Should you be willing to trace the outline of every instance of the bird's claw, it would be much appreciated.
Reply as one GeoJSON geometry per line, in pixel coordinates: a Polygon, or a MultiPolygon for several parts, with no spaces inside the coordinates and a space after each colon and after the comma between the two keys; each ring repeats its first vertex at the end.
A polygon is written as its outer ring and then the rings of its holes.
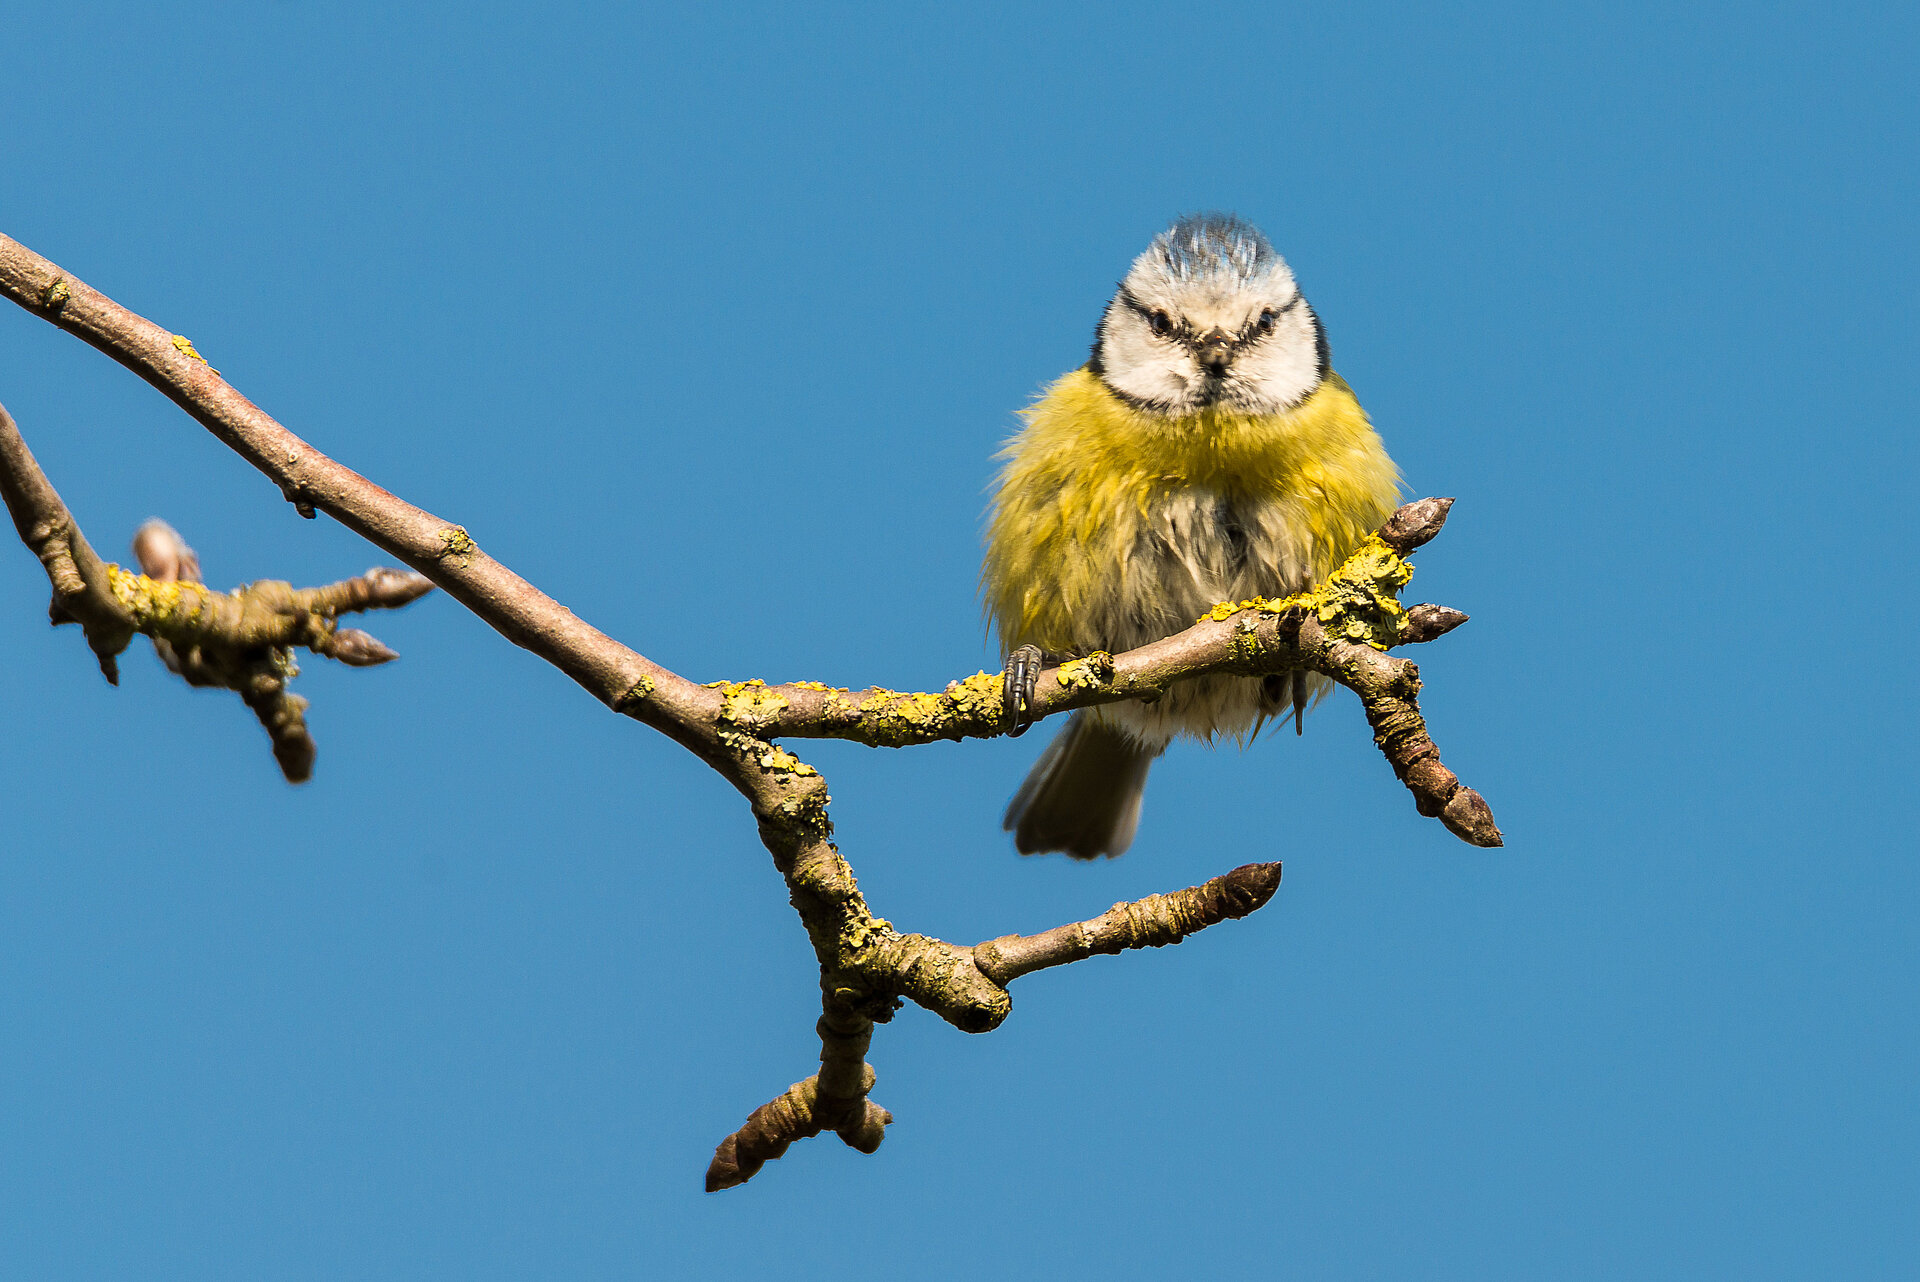
{"type": "Polygon", "coordinates": [[[1035,719],[1033,715],[1039,677],[1044,667],[1044,654],[1037,646],[1023,645],[1008,655],[1004,667],[1003,696],[1009,737],[1017,737],[1023,734],[1035,719]]]}

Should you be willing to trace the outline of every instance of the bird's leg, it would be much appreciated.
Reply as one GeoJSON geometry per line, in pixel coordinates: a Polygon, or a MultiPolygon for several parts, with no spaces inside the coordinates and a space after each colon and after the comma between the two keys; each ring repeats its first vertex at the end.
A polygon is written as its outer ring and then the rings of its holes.
{"type": "Polygon", "coordinates": [[[1033,723],[1032,713],[1039,677],[1045,665],[1045,656],[1038,646],[1021,645],[1007,656],[1004,668],[1003,695],[1009,737],[1019,737],[1033,723]]]}

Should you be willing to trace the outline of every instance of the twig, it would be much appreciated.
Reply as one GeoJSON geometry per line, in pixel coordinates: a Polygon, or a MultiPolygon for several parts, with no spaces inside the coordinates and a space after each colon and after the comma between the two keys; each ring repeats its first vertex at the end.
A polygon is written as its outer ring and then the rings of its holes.
{"type": "Polygon", "coordinates": [[[0,405],[0,492],[22,541],[41,561],[54,592],[48,615],[55,625],[72,622],[80,624],[108,682],[118,684],[117,656],[134,636],[132,620],[111,591],[108,568],[91,549],[78,525],[26,445],[9,413],[0,405]]]}
{"type": "Polygon", "coordinates": [[[298,671],[292,652],[300,647],[354,666],[373,666],[399,656],[365,631],[336,627],[339,613],[403,606],[433,588],[428,579],[410,572],[376,567],[360,577],[320,588],[296,590],[284,582],[263,581],[224,594],[201,583],[198,557],[172,527],[156,519],[140,527],[131,546],[144,572],[137,575],[98,558],[23,440],[11,416],[0,405],[0,490],[23,540],[40,557],[53,587],[52,621],[80,623],[109,681],[118,684],[117,656],[137,633],[149,636],[165,666],[192,685],[236,691],[268,733],[276,760],[288,782],[304,782],[311,774],[316,748],[304,722],[308,701],[287,688],[298,671]]]}
{"type": "MultiPolygon", "coordinates": [[[[1033,936],[1008,935],[965,949],[953,949],[947,959],[956,969],[964,965],[1002,991],[1016,978],[1041,969],[1135,948],[1167,946],[1220,921],[1246,916],[1269,902],[1281,881],[1280,863],[1246,865],[1198,886],[1115,906],[1099,918],[1057,927],[1033,936]]],[[[742,1127],[719,1144],[707,1174],[708,1192],[736,1186],[752,1178],[765,1162],[779,1158],[792,1142],[833,1130],[852,1147],[869,1154],[877,1149],[893,1116],[868,1098],[876,1077],[863,1058],[870,1041],[872,1021],[855,1017],[840,1021],[852,1031],[842,1033],[830,1015],[817,1026],[823,1043],[821,1072],[798,1083],[753,1113],[742,1127]]]]}

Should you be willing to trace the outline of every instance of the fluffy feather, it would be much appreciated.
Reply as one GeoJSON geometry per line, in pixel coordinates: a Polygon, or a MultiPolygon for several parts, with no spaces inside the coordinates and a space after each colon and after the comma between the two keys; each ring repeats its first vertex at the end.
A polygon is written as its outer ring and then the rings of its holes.
{"type": "MultiPolygon", "coordinates": [[[[1005,648],[1032,643],[1052,655],[1122,652],[1186,629],[1217,602],[1300,591],[1321,579],[1394,509],[1398,473],[1345,382],[1333,375],[1297,409],[1274,415],[1246,415],[1218,406],[1175,420],[1132,409],[1085,368],[1062,377],[1026,414],[1027,423],[1001,456],[1007,460],[990,517],[983,589],[1005,648]]],[[[1156,704],[1108,704],[1099,715],[1156,751],[1181,731],[1202,738],[1246,733],[1263,708],[1258,678],[1210,678],[1179,684],[1156,704]]]]}

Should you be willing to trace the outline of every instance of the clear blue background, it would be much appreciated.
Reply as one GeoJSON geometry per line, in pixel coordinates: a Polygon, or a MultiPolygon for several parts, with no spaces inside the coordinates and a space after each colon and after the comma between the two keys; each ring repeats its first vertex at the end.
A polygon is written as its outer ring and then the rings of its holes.
{"type": "MultiPolygon", "coordinates": [[[[911,1007],[876,1038],[877,1096],[899,1119],[876,1157],[813,1140],[724,1196],[699,1191],[713,1144],[812,1065],[816,973],[744,805],[681,749],[615,716],[440,597],[373,625],[405,658],[375,672],[308,663],[317,778],[289,789],[236,699],[182,688],[142,649],[109,690],[75,632],[44,627],[45,579],[24,549],[0,549],[0,1273],[39,1279],[1022,1276],[1518,1279],[1911,1277],[1920,1264],[1911,670],[1916,145],[1910,5],[1102,6],[1035,8],[449,6],[406,13],[262,3],[37,7],[8,17],[0,228],[196,344],[239,388],[327,452],[452,521],[586,618],[682,673],[930,688],[993,663],[974,592],[983,491],[1015,408],[1084,356],[1094,318],[1129,259],[1176,212],[1230,207],[1264,226],[1291,260],[1415,493],[1460,496],[1409,595],[1469,610],[1473,624],[1421,652],[1429,719],[1449,761],[1492,801],[1510,846],[1478,852],[1416,815],[1346,695],[1244,755],[1181,746],[1157,768],[1138,845],[1099,867],[1014,856],[999,811],[1045,736],[890,752],[817,744],[844,847],[881,915],[958,942],[1055,925],[1255,859],[1284,858],[1287,881],[1268,910],[1167,951],[1090,962],[1021,981],[1004,1028],[972,1039],[911,1007]]],[[[212,581],[328,581],[383,559],[329,521],[300,522],[273,488],[145,385],[77,341],[12,308],[0,314],[0,396],[103,551],[161,513],[196,543],[212,581]]]]}

